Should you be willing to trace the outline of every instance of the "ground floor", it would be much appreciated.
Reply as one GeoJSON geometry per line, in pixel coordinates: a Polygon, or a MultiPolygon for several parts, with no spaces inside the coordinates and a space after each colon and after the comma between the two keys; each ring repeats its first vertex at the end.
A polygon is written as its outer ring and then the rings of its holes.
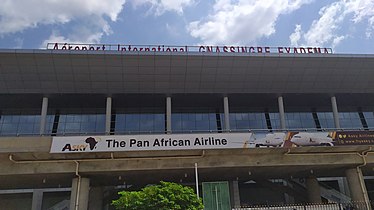
{"type": "MultiPolygon", "coordinates": [[[[275,179],[263,179],[259,178],[251,179],[243,179],[243,177],[232,180],[214,180],[200,175],[201,181],[198,182],[198,189],[196,189],[196,182],[190,182],[196,179],[196,174],[185,173],[178,181],[175,177],[170,177],[170,181],[181,183],[199,191],[199,196],[203,198],[204,204],[207,210],[248,209],[262,209],[279,206],[287,206],[291,207],[296,204],[317,204],[310,209],[338,209],[339,205],[344,206],[353,205],[360,206],[359,209],[371,209],[370,201],[374,199],[374,176],[363,177],[360,169],[352,168],[345,171],[345,177],[317,177],[313,175],[302,178],[296,178],[292,177],[275,179]],[[322,205],[322,203],[335,203],[335,206],[331,206],[322,205]]],[[[3,209],[13,209],[52,210],[82,209],[97,210],[109,210],[114,209],[111,204],[112,200],[118,198],[118,192],[123,190],[130,191],[139,190],[143,187],[149,184],[157,184],[157,182],[151,182],[147,184],[139,182],[127,181],[125,176],[117,176],[116,185],[98,185],[98,181],[96,177],[77,177],[71,178],[71,187],[49,188],[21,189],[14,189],[0,190],[0,204],[3,209]]],[[[46,179],[41,181],[46,183],[50,180],[46,179]]],[[[248,171],[248,178],[252,172],[248,171]]],[[[152,176],[151,171],[147,176],[152,176]]],[[[164,180],[169,179],[164,176],[164,180]]]]}

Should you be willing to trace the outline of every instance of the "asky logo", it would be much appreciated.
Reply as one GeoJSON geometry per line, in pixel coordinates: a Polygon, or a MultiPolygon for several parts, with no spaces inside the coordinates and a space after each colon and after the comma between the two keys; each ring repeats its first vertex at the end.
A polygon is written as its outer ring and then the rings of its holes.
{"type": "Polygon", "coordinates": [[[66,144],[62,149],[63,153],[65,151],[86,151],[86,149],[88,146],[91,151],[95,149],[98,142],[94,137],[87,137],[84,142],[87,144],[66,144]]]}

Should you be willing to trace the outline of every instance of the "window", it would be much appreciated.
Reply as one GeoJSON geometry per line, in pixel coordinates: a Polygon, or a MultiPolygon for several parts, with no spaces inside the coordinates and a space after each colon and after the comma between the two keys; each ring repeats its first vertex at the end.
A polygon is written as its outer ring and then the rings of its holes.
{"type": "Polygon", "coordinates": [[[233,130],[238,130],[257,129],[267,129],[265,114],[266,113],[230,113],[230,128],[233,130]]]}
{"type": "Polygon", "coordinates": [[[298,129],[302,128],[306,129],[311,128],[316,128],[315,122],[314,121],[313,116],[311,112],[296,112],[292,113],[285,113],[286,127],[286,128],[293,129],[298,129]]]}
{"type": "Polygon", "coordinates": [[[332,112],[317,112],[317,113],[318,118],[321,128],[329,129],[327,128],[335,128],[334,120],[333,115],[333,113],[332,112]]]}
{"type": "Polygon", "coordinates": [[[85,113],[79,110],[69,113],[63,113],[59,115],[59,117],[57,129],[57,133],[60,134],[72,134],[76,133],[80,134],[89,133],[95,134],[95,133],[99,134],[103,134],[105,131],[105,114],[97,113],[85,113]]]}
{"type": "MultiPolygon", "coordinates": [[[[30,134],[39,134],[40,130],[40,114],[30,114],[29,115],[30,111],[14,111],[8,112],[4,111],[2,115],[0,115],[0,134],[3,135],[10,135],[21,134],[25,135],[30,134]]],[[[37,113],[37,110],[30,112],[33,113],[37,113]]]]}
{"type": "Polygon", "coordinates": [[[165,130],[165,113],[158,113],[154,110],[138,110],[138,112],[125,113],[121,112],[117,113],[115,119],[115,134],[126,133],[163,133],[165,130]]]}
{"type": "Polygon", "coordinates": [[[340,112],[339,115],[340,127],[343,128],[353,128],[351,129],[358,128],[363,128],[363,126],[360,119],[358,112],[340,112]]]}
{"type": "Polygon", "coordinates": [[[217,122],[216,113],[212,112],[210,113],[172,113],[172,132],[191,131],[217,131],[217,122]]]}

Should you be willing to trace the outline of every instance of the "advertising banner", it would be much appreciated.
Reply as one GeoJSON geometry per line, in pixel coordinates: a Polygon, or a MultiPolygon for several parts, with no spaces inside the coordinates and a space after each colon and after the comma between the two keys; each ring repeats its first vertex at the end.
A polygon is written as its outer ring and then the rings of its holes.
{"type": "Polygon", "coordinates": [[[260,135],[254,134],[250,141],[250,145],[254,145],[256,147],[261,147],[265,146],[270,147],[286,147],[309,146],[334,146],[357,145],[374,145],[374,131],[333,131],[329,132],[283,132],[262,134],[260,135]]]}
{"type": "Polygon", "coordinates": [[[218,133],[212,134],[175,134],[153,135],[118,135],[96,136],[75,136],[53,137],[50,153],[73,153],[96,152],[132,151],[178,150],[205,149],[217,149],[240,148],[247,148],[252,134],[250,133],[218,133]]]}

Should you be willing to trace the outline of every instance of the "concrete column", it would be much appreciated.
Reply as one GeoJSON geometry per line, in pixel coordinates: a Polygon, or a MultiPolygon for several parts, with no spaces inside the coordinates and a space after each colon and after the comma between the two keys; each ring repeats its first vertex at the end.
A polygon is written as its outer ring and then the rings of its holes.
{"type": "Polygon", "coordinates": [[[351,169],[347,169],[345,172],[349,187],[351,196],[353,202],[367,202],[369,201],[368,196],[361,169],[357,168],[353,168],[351,169]]]}
{"type": "Polygon", "coordinates": [[[31,210],[41,210],[42,208],[43,192],[43,190],[39,190],[40,189],[36,190],[33,190],[32,202],[32,206],[31,210]]]}
{"type": "Polygon", "coordinates": [[[224,116],[225,126],[224,130],[229,131],[230,131],[230,124],[229,109],[229,100],[227,96],[225,96],[224,99],[224,116]]]}
{"type": "Polygon", "coordinates": [[[172,112],[171,107],[171,98],[172,97],[168,96],[166,98],[166,129],[167,133],[171,133],[171,126],[172,128],[171,123],[172,123],[171,120],[171,116],[172,112]]]}
{"type": "Polygon", "coordinates": [[[320,186],[318,182],[317,178],[313,177],[310,177],[306,178],[306,185],[308,198],[308,202],[311,203],[322,203],[320,188],[320,186]]]}
{"type": "Polygon", "coordinates": [[[241,206],[240,201],[240,197],[238,181],[231,181],[230,184],[230,188],[231,194],[230,192],[231,196],[230,196],[231,198],[231,203],[233,208],[239,208],[241,206]]]}
{"type": "Polygon", "coordinates": [[[87,178],[80,178],[80,180],[79,182],[79,178],[73,178],[72,183],[71,193],[70,202],[70,210],[86,210],[88,209],[89,191],[89,179],[87,178]]]}
{"type": "Polygon", "coordinates": [[[90,189],[89,198],[89,210],[102,210],[103,208],[103,198],[104,194],[103,187],[93,187],[90,189]]]}
{"type": "Polygon", "coordinates": [[[339,115],[337,105],[336,97],[334,96],[332,96],[331,99],[331,103],[332,107],[333,115],[334,120],[335,128],[340,128],[339,115]]]}
{"type": "Polygon", "coordinates": [[[279,95],[278,100],[279,115],[280,119],[280,128],[282,129],[286,129],[285,114],[284,107],[283,98],[284,97],[280,96],[279,95]]]}
{"type": "Polygon", "coordinates": [[[106,104],[106,115],[105,128],[105,132],[106,134],[110,134],[111,118],[112,103],[112,99],[111,97],[107,97],[106,104]]]}
{"type": "Polygon", "coordinates": [[[42,104],[41,116],[40,121],[40,135],[45,134],[45,130],[47,117],[48,101],[48,98],[47,97],[43,97],[42,104]]]}

